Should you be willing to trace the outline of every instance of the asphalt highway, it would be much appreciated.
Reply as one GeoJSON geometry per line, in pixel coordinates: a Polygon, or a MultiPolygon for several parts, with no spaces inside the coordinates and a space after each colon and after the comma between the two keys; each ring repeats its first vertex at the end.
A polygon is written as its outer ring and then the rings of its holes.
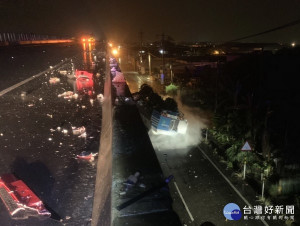
{"type": "Polygon", "coordinates": [[[75,158],[83,151],[90,151],[98,154],[101,129],[101,122],[102,116],[101,103],[96,95],[103,93],[104,64],[102,62],[102,56],[98,53],[99,49],[92,52],[85,52],[78,46],[54,45],[56,46],[42,46],[2,48],[0,56],[0,91],[7,90],[0,95],[0,156],[0,175],[6,173],[12,173],[18,178],[24,181],[27,185],[45,204],[57,220],[47,219],[42,221],[36,218],[15,221],[11,219],[4,205],[0,201],[0,213],[1,225],[89,225],[91,221],[96,171],[96,161],[88,161],[75,158]],[[71,70],[72,66],[69,59],[72,59],[75,69],[90,71],[93,75],[93,86],[89,88],[92,92],[82,93],[75,80],[59,72],[71,70]],[[85,127],[86,135],[81,136],[73,134],[72,127],[81,127],[85,127]],[[77,98],[64,98],[63,92],[71,91],[78,94],[77,98]],[[52,77],[60,78],[59,82],[49,83],[52,77]],[[33,78],[25,83],[12,88],[12,86],[28,79],[33,78]],[[92,64],[93,60],[97,64],[92,64]]]}

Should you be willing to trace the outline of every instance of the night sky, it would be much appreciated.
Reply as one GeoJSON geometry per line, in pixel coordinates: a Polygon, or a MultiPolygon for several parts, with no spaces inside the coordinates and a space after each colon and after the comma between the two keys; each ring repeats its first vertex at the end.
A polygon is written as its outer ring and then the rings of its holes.
{"type": "MultiPolygon", "coordinates": [[[[139,41],[141,30],[144,34],[144,41],[153,41],[159,39],[158,35],[163,32],[171,37],[176,41],[201,41],[224,42],[267,30],[300,19],[300,0],[294,0],[188,0],[184,1],[178,0],[117,0],[12,0],[0,0],[0,32],[31,32],[41,34],[48,34],[77,36],[84,33],[93,33],[99,38],[105,36],[110,39],[121,41],[139,41]]],[[[293,42],[300,43],[300,24],[294,26],[250,39],[243,40],[243,42],[280,42],[289,43],[293,42]]]]}

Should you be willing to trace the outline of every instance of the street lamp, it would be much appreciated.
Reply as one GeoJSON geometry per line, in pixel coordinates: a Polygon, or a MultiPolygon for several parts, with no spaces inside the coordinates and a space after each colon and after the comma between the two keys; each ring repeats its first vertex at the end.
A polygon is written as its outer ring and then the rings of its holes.
{"type": "Polygon", "coordinates": [[[114,56],[118,55],[118,50],[117,49],[113,49],[112,52],[112,53],[114,56]]]}

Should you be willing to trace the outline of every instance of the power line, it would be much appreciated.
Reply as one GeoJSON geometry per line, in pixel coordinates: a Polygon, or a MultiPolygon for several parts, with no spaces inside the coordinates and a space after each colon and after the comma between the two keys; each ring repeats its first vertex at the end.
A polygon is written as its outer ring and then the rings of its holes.
{"type": "Polygon", "coordinates": [[[297,20],[296,20],[292,22],[276,27],[265,31],[250,35],[246,36],[236,39],[229,41],[228,41],[225,43],[230,42],[234,42],[254,37],[268,33],[278,30],[279,30],[292,26],[296,25],[300,23],[300,19],[299,19],[297,20]]]}

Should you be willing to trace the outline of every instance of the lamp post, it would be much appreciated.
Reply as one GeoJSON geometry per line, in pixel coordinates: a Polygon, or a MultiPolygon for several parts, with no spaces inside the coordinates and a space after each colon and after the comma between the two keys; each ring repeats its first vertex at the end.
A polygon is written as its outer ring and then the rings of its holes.
{"type": "Polygon", "coordinates": [[[151,57],[150,52],[148,52],[148,56],[149,68],[149,75],[151,76],[152,75],[151,68],[151,57]]]}

